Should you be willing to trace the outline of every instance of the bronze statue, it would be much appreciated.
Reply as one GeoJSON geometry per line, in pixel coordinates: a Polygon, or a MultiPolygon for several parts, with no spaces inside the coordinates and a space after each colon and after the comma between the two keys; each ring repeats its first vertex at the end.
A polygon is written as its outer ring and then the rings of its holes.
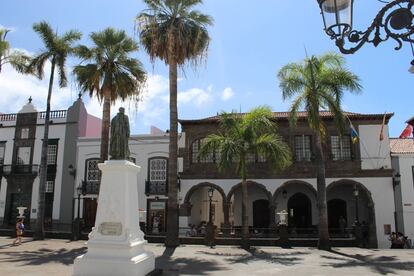
{"type": "Polygon", "coordinates": [[[130,155],[129,147],[128,142],[130,135],[129,121],[128,116],[124,114],[125,110],[123,107],[121,107],[118,114],[111,120],[111,128],[110,151],[110,155],[112,160],[128,160],[130,155]]]}

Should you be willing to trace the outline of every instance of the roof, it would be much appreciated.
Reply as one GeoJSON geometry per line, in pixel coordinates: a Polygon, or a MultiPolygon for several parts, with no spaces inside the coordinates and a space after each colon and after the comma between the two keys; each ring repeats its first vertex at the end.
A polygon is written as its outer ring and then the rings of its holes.
{"type": "Polygon", "coordinates": [[[412,138],[407,138],[403,139],[397,138],[391,138],[390,141],[391,154],[413,154],[414,152],[414,139],[412,138]]]}
{"type": "MultiPolygon", "coordinates": [[[[385,114],[367,114],[348,112],[343,113],[350,119],[374,120],[382,120],[384,115],[385,114]]],[[[200,119],[180,120],[178,121],[182,124],[189,123],[200,123],[215,122],[220,119],[220,114],[215,116],[200,119]]],[[[273,117],[279,120],[288,120],[290,112],[273,112],[273,117]]],[[[320,116],[325,119],[333,119],[333,113],[328,111],[321,111],[320,116]]],[[[307,118],[308,112],[304,111],[297,112],[297,116],[298,120],[307,118]]],[[[386,113],[386,124],[389,120],[395,113],[386,113]]],[[[241,116],[247,113],[239,113],[241,116]]]]}

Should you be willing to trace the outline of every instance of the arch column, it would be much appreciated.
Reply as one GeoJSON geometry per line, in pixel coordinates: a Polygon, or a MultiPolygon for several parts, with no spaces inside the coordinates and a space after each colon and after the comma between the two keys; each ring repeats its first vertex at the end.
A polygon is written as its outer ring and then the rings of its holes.
{"type": "Polygon", "coordinates": [[[223,204],[224,220],[222,232],[225,234],[230,234],[231,226],[229,219],[230,209],[231,203],[226,201],[227,200],[223,200],[223,204]]]}
{"type": "Polygon", "coordinates": [[[275,228],[276,226],[276,217],[275,219],[276,213],[276,205],[274,203],[270,202],[269,207],[269,217],[270,215],[269,224],[269,228],[275,228]]]}

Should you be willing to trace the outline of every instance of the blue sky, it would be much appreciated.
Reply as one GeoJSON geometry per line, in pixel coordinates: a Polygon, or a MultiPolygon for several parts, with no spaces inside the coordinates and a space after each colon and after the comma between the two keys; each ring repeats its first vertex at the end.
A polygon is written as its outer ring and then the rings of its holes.
{"type": "MultiPolygon", "coordinates": [[[[222,110],[229,111],[233,109],[246,111],[258,105],[269,104],[274,111],[287,111],[290,102],[283,102],[276,75],[279,69],[288,62],[299,61],[305,57],[305,46],[309,54],[321,54],[327,51],[338,51],[333,43],[323,31],[322,20],[316,0],[297,1],[265,0],[248,1],[242,0],[207,0],[198,9],[214,17],[214,25],[209,30],[212,39],[207,61],[195,71],[189,66],[180,73],[179,90],[179,117],[183,119],[198,118],[214,115],[222,110]]],[[[128,31],[134,37],[134,18],[145,6],[140,0],[126,0],[110,1],[106,0],[72,1],[39,0],[35,1],[13,0],[2,3],[0,25],[15,30],[7,36],[13,47],[36,53],[42,46],[40,40],[32,30],[32,24],[46,19],[60,33],[73,28],[84,32],[82,43],[88,44],[88,34],[92,31],[98,31],[110,26],[128,31]]],[[[410,62],[413,58],[409,45],[405,44],[401,51],[394,51],[395,43],[389,40],[376,48],[368,43],[356,54],[346,56],[349,68],[361,78],[364,89],[362,95],[347,95],[344,100],[344,109],[351,112],[372,113],[395,112],[390,124],[390,136],[398,136],[405,126],[404,121],[413,116],[411,99],[414,76],[407,71],[410,62]]],[[[134,133],[148,133],[150,124],[163,129],[168,129],[168,69],[163,63],[157,62],[153,67],[144,51],[139,51],[136,56],[141,60],[149,74],[148,90],[137,110],[131,107],[129,111],[134,133]]],[[[31,94],[38,109],[43,109],[46,96],[47,80],[39,81],[22,76],[7,69],[0,76],[0,87],[3,97],[0,106],[0,112],[16,112],[31,94]]],[[[364,31],[383,4],[374,0],[364,1],[355,1],[355,27],[364,31]]],[[[77,96],[77,85],[72,81],[67,89],[60,90],[55,86],[52,109],[66,109],[77,96]]],[[[99,116],[101,111],[99,104],[85,95],[84,99],[90,112],[99,116]]],[[[70,67],[78,62],[74,59],[69,62],[70,67]]],[[[116,112],[117,107],[113,107],[112,115],[116,112]]]]}

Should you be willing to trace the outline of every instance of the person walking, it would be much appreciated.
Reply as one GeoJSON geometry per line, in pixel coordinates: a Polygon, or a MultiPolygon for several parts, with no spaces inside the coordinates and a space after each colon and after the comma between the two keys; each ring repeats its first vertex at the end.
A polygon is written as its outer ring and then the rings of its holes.
{"type": "Polygon", "coordinates": [[[19,218],[17,221],[16,226],[16,238],[13,243],[13,245],[20,245],[22,242],[22,238],[24,230],[24,223],[23,218],[19,218]]]}

